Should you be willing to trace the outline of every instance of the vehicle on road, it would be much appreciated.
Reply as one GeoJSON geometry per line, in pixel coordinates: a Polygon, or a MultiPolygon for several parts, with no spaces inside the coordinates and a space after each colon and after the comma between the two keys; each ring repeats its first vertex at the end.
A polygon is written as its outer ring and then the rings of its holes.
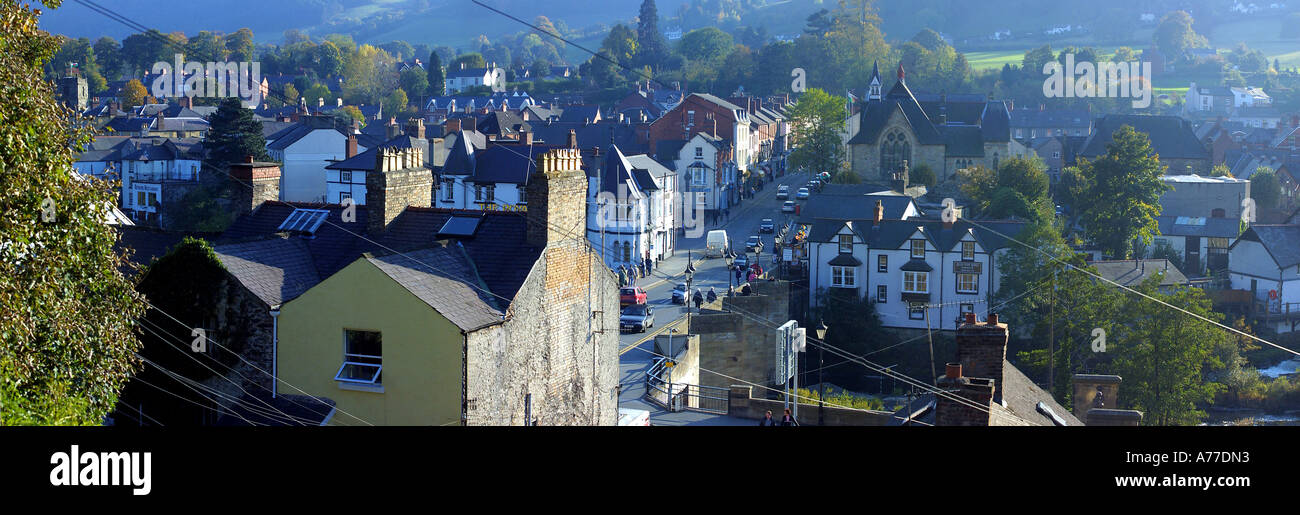
{"type": "Polygon", "coordinates": [[[654,323],[654,312],[652,308],[645,304],[634,304],[628,306],[622,310],[620,317],[620,332],[644,332],[649,328],[653,327],[654,323]]]}
{"type": "Polygon", "coordinates": [[[789,198],[789,187],[790,186],[786,185],[779,186],[777,191],[776,198],[781,200],[785,200],[789,198]]]}
{"type": "Polygon", "coordinates": [[[765,233],[775,233],[775,225],[773,219],[769,218],[763,218],[760,224],[760,232],[765,233]]]}
{"type": "Polygon", "coordinates": [[[790,213],[795,211],[795,201],[786,201],[781,208],[782,212],[790,213]]]}
{"type": "Polygon", "coordinates": [[[742,255],[736,257],[733,262],[733,266],[738,266],[742,268],[748,268],[749,264],[749,259],[747,255],[742,255]]]}
{"type": "Polygon", "coordinates": [[[633,409],[627,408],[619,408],[618,426],[651,426],[650,419],[650,412],[646,410],[633,409]]]}
{"type": "Polygon", "coordinates": [[[764,247],[760,236],[754,235],[747,240],[746,245],[746,252],[752,252],[756,250],[760,250],[764,247]]]}
{"type": "Polygon", "coordinates": [[[809,198],[810,194],[810,189],[806,187],[804,188],[800,188],[796,194],[796,198],[801,200],[809,198]]]}
{"type": "Polygon", "coordinates": [[[646,304],[648,300],[648,296],[643,288],[635,286],[625,287],[620,289],[620,306],[638,305],[642,305],[646,304]]]}
{"type": "Polygon", "coordinates": [[[705,256],[709,258],[721,257],[727,254],[730,250],[728,235],[725,230],[714,230],[707,233],[705,256]]]}
{"type": "Polygon", "coordinates": [[[687,283],[678,283],[671,292],[672,297],[671,300],[673,304],[685,304],[687,297],[687,283]]]}

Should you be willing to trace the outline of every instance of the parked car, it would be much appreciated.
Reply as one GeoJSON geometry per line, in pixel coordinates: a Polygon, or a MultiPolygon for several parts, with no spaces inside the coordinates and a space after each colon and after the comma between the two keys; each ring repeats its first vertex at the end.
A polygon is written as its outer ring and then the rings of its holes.
{"type": "Polygon", "coordinates": [[[758,249],[762,249],[763,245],[762,241],[760,236],[755,235],[748,238],[746,245],[746,252],[752,252],[758,249]]]}
{"type": "Polygon", "coordinates": [[[622,310],[620,317],[620,328],[621,332],[644,332],[649,328],[653,327],[654,323],[654,318],[653,309],[645,304],[634,304],[628,306],[622,310]]]}
{"type": "Polygon", "coordinates": [[[687,287],[686,283],[678,283],[672,291],[672,296],[671,301],[675,304],[685,304],[688,296],[686,292],[687,291],[687,287]]]}
{"type": "Polygon", "coordinates": [[[796,198],[801,200],[809,198],[810,194],[810,189],[806,187],[804,188],[800,188],[796,194],[796,198]]]}
{"type": "Polygon", "coordinates": [[[760,224],[760,232],[767,233],[773,233],[775,230],[775,225],[773,219],[769,218],[763,218],[760,224]]]}
{"type": "Polygon", "coordinates": [[[785,201],[781,209],[783,213],[784,212],[791,213],[795,211],[795,201],[785,201]]]}
{"type": "Polygon", "coordinates": [[[779,186],[777,191],[776,198],[781,200],[785,200],[789,198],[789,187],[790,186],[786,185],[779,186]]]}
{"type": "Polygon", "coordinates": [[[644,289],[640,287],[633,286],[631,287],[624,287],[620,289],[620,306],[637,305],[644,305],[647,301],[647,294],[644,289]]]}
{"type": "Polygon", "coordinates": [[[749,264],[749,260],[748,256],[744,255],[740,255],[735,258],[733,262],[733,266],[739,266],[743,268],[748,268],[749,264]]]}

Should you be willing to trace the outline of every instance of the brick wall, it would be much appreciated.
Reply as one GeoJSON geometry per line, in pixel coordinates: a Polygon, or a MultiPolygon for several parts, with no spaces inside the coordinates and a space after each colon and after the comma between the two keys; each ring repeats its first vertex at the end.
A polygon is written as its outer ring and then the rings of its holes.
{"type": "Polygon", "coordinates": [[[969,324],[963,323],[956,331],[957,360],[962,366],[964,376],[970,378],[985,378],[995,380],[994,400],[1001,400],[1000,386],[1003,381],[1003,371],[1009,334],[1006,324],[996,323],[992,325],[984,323],[969,324]]]}
{"type": "Polygon", "coordinates": [[[936,426],[989,426],[993,405],[992,399],[996,381],[989,379],[962,377],[951,378],[944,377],[939,380],[938,387],[978,406],[973,406],[946,395],[936,395],[935,422],[936,426]]]}
{"type": "Polygon", "coordinates": [[[527,215],[529,219],[527,238],[530,245],[543,246],[550,242],[585,238],[587,179],[582,170],[582,155],[578,149],[557,149],[538,157],[537,171],[532,174],[526,187],[526,197],[529,203],[527,215]]]}
{"type": "Polygon", "coordinates": [[[716,134],[725,140],[731,140],[735,132],[735,125],[734,115],[727,109],[694,96],[687,96],[680,104],[664,114],[651,124],[649,134],[649,148],[654,149],[658,141],[690,139],[700,132],[714,134],[714,120],[716,121],[716,134]],[[691,110],[695,111],[693,127],[686,127],[691,110]],[[714,118],[710,120],[707,113],[712,113],[714,118]]]}

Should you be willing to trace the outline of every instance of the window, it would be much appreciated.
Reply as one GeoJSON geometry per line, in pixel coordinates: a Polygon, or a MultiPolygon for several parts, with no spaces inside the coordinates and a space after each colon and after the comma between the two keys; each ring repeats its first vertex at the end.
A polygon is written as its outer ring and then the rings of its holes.
{"type": "Polygon", "coordinates": [[[904,272],[903,287],[903,292],[908,293],[917,293],[928,294],[928,273],[924,272],[904,272]]]}
{"type": "Polygon", "coordinates": [[[444,182],[444,190],[443,188],[444,201],[450,201],[454,200],[454,179],[445,179],[444,182]]]}
{"type": "Polygon", "coordinates": [[[967,303],[965,304],[960,304],[960,312],[964,314],[967,313],[974,313],[974,304],[967,303]]]}
{"type": "Polygon", "coordinates": [[[146,192],[137,192],[137,201],[136,205],[139,207],[143,207],[147,205],[146,202],[146,192]]]}
{"type": "Polygon", "coordinates": [[[349,192],[340,192],[339,195],[339,203],[343,205],[344,201],[352,198],[352,194],[349,192]]]}
{"type": "Polygon", "coordinates": [[[482,185],[476,187],[476,190],[475,194],[477,202],[490,203],[494,202],[494,185],[482,185]]]}
{"type": "Polygon", "coordinates": [[[307,233],[314,233],[324,221],[329,212],[325,210],[301,209],[295,209],[276,230],[283,231],[297,231],[307,233]]]}
{"type": "Polygon", "coordinates": [[[623,244],[623,262],[631,262],[632,258],[632,255],[630,242],[625,241],[623,244]]]}
{"type": "Polygon", "coordinates": [[[1060,157],[1060,152],[1058,151],[1053,151],[1053,156],[1052,154],[1053,159],[1059,159],[1060,157]]]}
{"type": "Polygon", "coordinates": [[[959,273],[961,274],[957,274],[957,292],[960,293],[974,294],[978,293],[978,274],[959,273]]]}
{"type": "Polygon", "coordinates": [[[962,260],[969,261],[974,259],[975,247],[975,242],[969,241],[963,241],[962,244],[962,260]]]}
{"type": "Polygon", "coordinates": [[[352,171],[340,171],[340,182],[347,183],[352,183],[352,171]]]}
{"type": "Polygon", "coordinates": [[[856,288],[855,273],[856,271],[854,267],[848,267],[832,266],[832,287],[856,288]]]}
{"type": "Polygon", "coordinates": [[[849,234],[838,235],[838,243],[839,253],[844,254],[851,254],[853,250],[853,235],[849,234]]]}
{"type": "Polygon", "coordinates": [[[382,360],[382,336],[380,332],[348,330],[344,329],[344,345],[343,364],[336,375],[335,380],[344,382],[379,386],[381,384],[382,360]]]}
{"type": "Polygon", "coordinates": [[[878,285],[877,290],[877,299],[876,299],[878,303],[887,303],[887,286],[883,285],[878,285]]]}
{"type": "Polygon", "coordinates": [[[878,272],[884,273],[888,271],[888,256],[883,254],[878,256],[878,272]]]}
{"type": "Polygon", "coordinates": [[[689,171],[691,178],[691,182],[692,186],[697,186],[701,187],[706,185],[706,169],[702,164],[698,163],[691,165],[689,171]]]}
{"type": "Polygon", "coordinates": [[[696,147],[695,148],[695,158],[700,159],[704,158],[703,157],[703,148],[698,146],[696,147]]]}
{"type": "Polygon", "coordinates": [[[881,169],[882,173],[891,173],[901,169],[904,161],[911,162],[910,148],[910,144],[901,131],[896,130],[889,133],[882,141],[880,146],[881,164],[881,169]]]}
{"type": "Polygon", "coordinates": [[[925,259],[925,240],[911,240],[911,257],[914,259],[925,259]]]}
{"type": "Polygon", "coordinates": [[[916,320],[925,320],[925,313],[924,304],[920,303],[909,303],[909,319],[916,320]]]}
{"type": "Polygon", "coordinates": [[[695,111],[688,111],[688,122],[687,120],[688,125],[692,126],[694,125],[695,115],[695,111]]]}

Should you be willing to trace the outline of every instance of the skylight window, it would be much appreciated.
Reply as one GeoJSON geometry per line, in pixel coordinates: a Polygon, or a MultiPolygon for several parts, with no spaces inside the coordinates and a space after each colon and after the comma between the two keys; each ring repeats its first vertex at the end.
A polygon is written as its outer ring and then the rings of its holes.
{"type": "Polygon", "coordinates": [[[438,237],[445,236],[468,237],[473,236],[477,229],[481,221],[481,217],[459,216],[451,216],[437,232],[438,237]]]}
{"type": "Polygon", "coordinates": [[[283,231],[303,232],[309,234],[314,234],[319,227],[325,220],[328,214],[328,210],[306,209],[295,209],[277,229],[283,231]]]}

